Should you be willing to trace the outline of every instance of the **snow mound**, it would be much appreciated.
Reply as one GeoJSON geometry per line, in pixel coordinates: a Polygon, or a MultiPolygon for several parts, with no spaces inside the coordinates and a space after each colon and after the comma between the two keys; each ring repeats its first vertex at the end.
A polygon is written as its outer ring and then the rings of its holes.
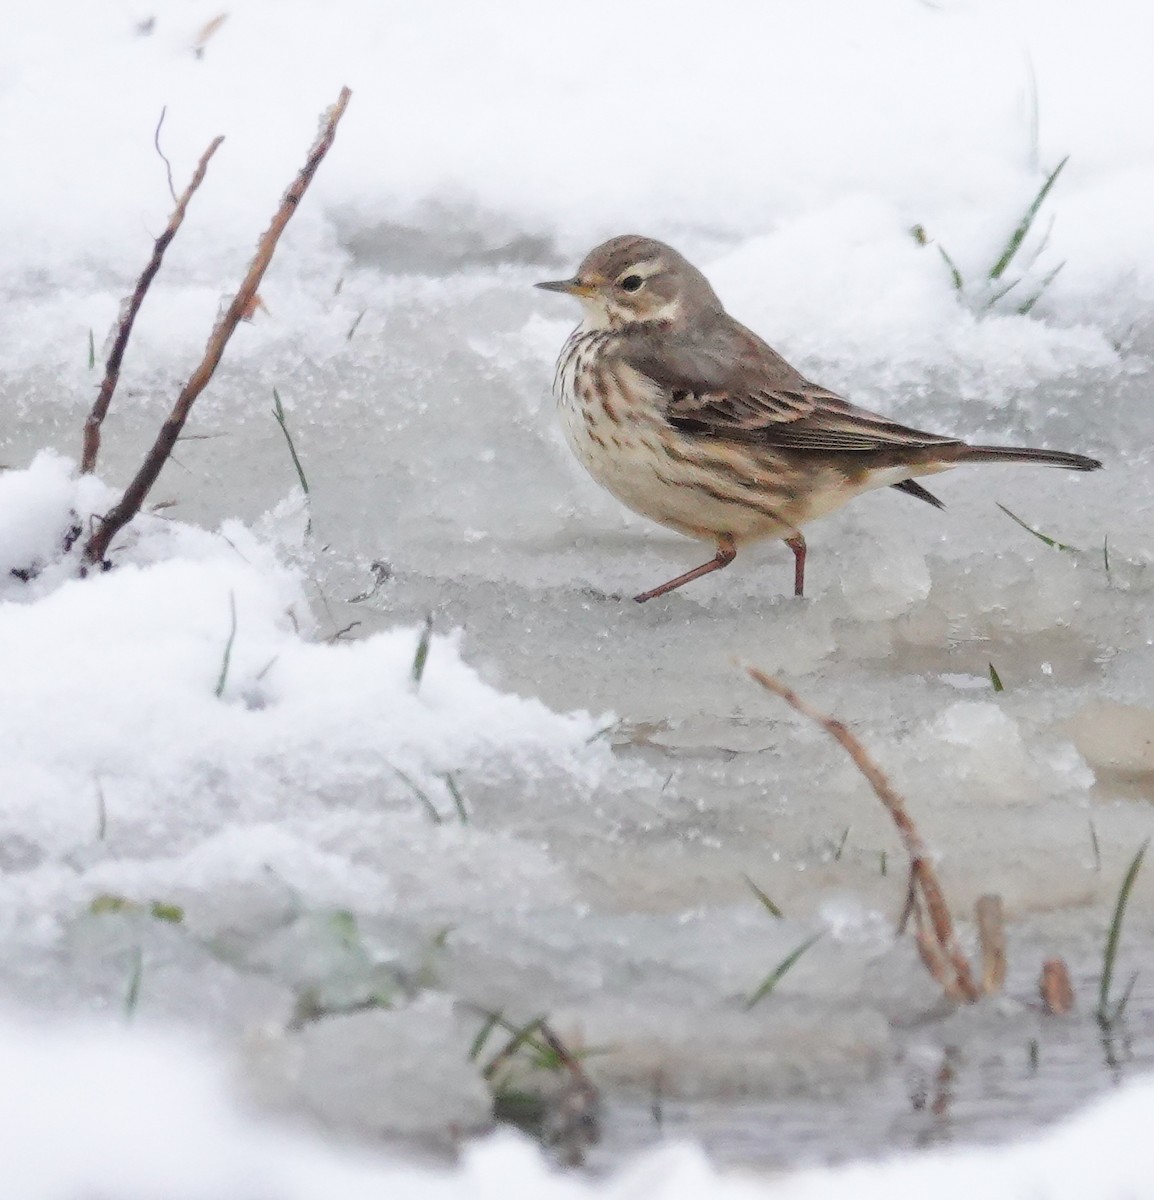
{"type": "MultiPolygon", "coordinates": [[[[153,517],[142,517],[112,571],[77,579],[78,543],[63,557],[60,544],[108,497],[97,480],[73,478],[67,461],[42,454],[28,470],[0,474],[0,655],[7,672],[0,700],[0,860],[25,871],[87,855],[97,876],[116,868],[131,891],[133,881],[122,860],[164,859],[167,887],[215,882],[274,858],[291,867],[284,837],[299,839],[298,872],[321,841],[337,838],[342,816],[359,809],[363,820],[392,818],[395,842],[463,820],[454,795],[482,786],[523,790],[553,776],[580,791],[594,786],[607,770],[609,750],[592,736],[604,723],[587,714],[558,715],[536,700],[498,692],[462,661],[458,636],[433,635],[419,685],[412,676],[421,629],[399,627],[356,641],[315,641],[302,578],[237,521],[214,534],[153,517]],[[239,844],[262,831],[246,852],[239,844]]],[[[25,892],[28,879],[11,871],[0,876],[0,890],[25,892]]],[[[330,863],[330,887],[344,894],[339,868],[330,863]]]]}

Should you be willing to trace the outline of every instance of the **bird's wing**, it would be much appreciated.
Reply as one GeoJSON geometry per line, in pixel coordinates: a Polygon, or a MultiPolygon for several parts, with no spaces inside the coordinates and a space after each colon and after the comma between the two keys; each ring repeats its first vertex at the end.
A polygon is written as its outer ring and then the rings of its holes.
{"type": "Polygon", "coordinates": [[[961,444],[957,439],[909,428],[854,405],[830,391],[808,381],[758,337],[722,313],[717,318],[680,336],[660,338],[643,330],[622,340],[620,353],[626,364],[655,382],[666,395],[666,418],[673,427],[692,436],[794,448],[799,450],[860,452],[902,448],[915,449],[961,444]]]}

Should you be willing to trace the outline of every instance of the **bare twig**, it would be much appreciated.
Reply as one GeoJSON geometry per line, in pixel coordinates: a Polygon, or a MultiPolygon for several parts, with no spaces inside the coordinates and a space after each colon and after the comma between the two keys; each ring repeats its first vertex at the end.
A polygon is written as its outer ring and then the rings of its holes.
{"type": "Polygon", "coordinates": [[[842,722],[816,709],[780,681],[756,668],[750,667],[746,671],[756,683],[782,699],[798,712],[820,725],[844,748],[888,811],[900,835],[910,861],[912,904],[917,944],[924,963],[950,999],[971,1004],[981,996],[981,990],[975,982],[970,965],[957,943],[951,916],[926,847],[906,808],[905,803],[859,741],[842,722]]]}
{"type": "Polygon", "coordinates": [[[163,106],[154,134],[154,146],[158,155],[165,164],[168,188],[173,202],[178,203],[173,182],[172,169],[170,161],[163,151],[160,144],[160,134],[166,116],[167,106],[163,106]]]}
{"type": "Polygon", "coordinates": [[[116,506],[100,522],[85,548],[85,564],[94,565],[102,562],[112,539],[137,513],[168,458],[195,401],[209,382],[235,329],[252,302],[282,234],[334,140],[337,126],[352,95],[346,86],[322,120],[321,130],[300,172],[285,193],[269,227],[261,238],[243,281],[223,315],[217,321],[208,340],[202,360],[189,378],[143,463],[116,506]]]}
{"type": "Polygon", "coordinates": [[[182,223],[190,200],[203,181],[210,160],[224,139],[218,136],[214,139],[201,157],[191,180],[179,199],[165,229],[155,241],[152,256],[139,278],[135,289],[122,308],[114,341],[106,363],[104,379],[84,427],[81,471],[89,474],[94,470],[100,446],[100,430],[116,388],[123,359],[136,317],[152,282],[161,267],[166,249],[175,237],[182,223]]]}

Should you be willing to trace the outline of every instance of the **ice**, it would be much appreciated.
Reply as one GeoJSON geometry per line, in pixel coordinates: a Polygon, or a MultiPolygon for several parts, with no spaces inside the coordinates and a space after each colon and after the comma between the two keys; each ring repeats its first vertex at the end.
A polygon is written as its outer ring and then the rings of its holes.
{"type": "Polygon", "coordinates": [[[1071,718],[1067,730],[1079,753],[1097,774],[1104,777],[1120,777],[1124,780],[1146,783],[1154,772],[1154,713],[1150,709],[1113,702],[1099,702],[1085,707],[1071,718]]]}
{"type": "MultiPolygon", "coordinates": [[[[955,1072],[963,1097],[950,1136],[1015,1137],[1153,1062],[1138,990],[1125,1054],[1105,1051],[1091,1015],[1103,940],[1122,872],[1150,831],[1148,716],[1154,708],[1150,481],[1154,137],[1148,120],[1150,13],[1119,0],[1088,13],[1027,0],[1010,3],[680,7],[590,0],[577,12],[504,0],[451,7],[236,0],[219,28],[209,0],[162,0],[147,11],[66,1],[5,11],[0,48],[0,126],[5,132],[0,287],[0,985],[13,1006],[177,1029],[240,1065],[258,1102],[335,1133],[441,1149],[487,1120],[483,1065],[467,1053],[492,1009],[514,1026],[546,1014],[605,1091],[614,1160],[659,1136],[648,1115],[654,1091],[728,1126],[717,1157],[777,1165],[920,1146],[941,1114],[906,1112],[904,1071],[955,1072]],[[629,229],[670,239],[705,270],[730,308],[817,380],[905,421],[986,441],[1049,445],[1102,456],[1099,475],[979,466],[932,480],[945,513],[883,490],[810,529],[808,599],[793,600],[791,555],[779,544],[745,550],[731,568],[643,609],[626,598],[704,560],[711,552],[624,512],[571,461],[548,396],[554,358],[577,314],[530,284],[568,271],[597,240],[629,229]],[[972,946],[971,903],[1000,893],[1012,924],[1007,997],[948,1019],[909,942],[891,937],[906,889],[901,845],[864,780],[837,745],[747,680],[745,663],[771,670],[851,727],[910,802],[972,946]],[[240,328],[140,520],[113,547],[114,570],[78,579],[81,543],[139,462],[312,136],[318,112],[348,83],[353,105],[261,288],[265,309],[240,328]],[[73,463],[113,321],[172,205],[155,133],[181,188],[209,138],[228,135],[139,319],[93,477],[76,478],[73,463]],[[1070,158],[1010,274],[1022,281],[988,312],[989,269],[1048,173],[1070,158]],[[1067,1024],[1044,1023],[1033,1007],[1043,957],[1069,959],[1081,1007],[1067,1024]],[[758,983],[812,936],[821,936],[759,1005],[744,1009],[758,983]],[[276,388],[311,488],[307,508],[271,403],[276,388]],[[425,677],[413,686],[412,660],[427,615],[435,626],[425,677]],[[995,508],[996,501],[1067,549],[1048,547],[995,508]],[[752,879],[785,913],[771,918],[742,877],[752,879]],[[1030,315],[1015,310],[1062,263],[1030,315]],[[940,248],[964,276],[958,295],[940,248]]],[[[763,1186],[721,1181],[693,1150],[670,1150],[605,1184],[552,1179],[524,1145],[498,1140],[418,1189],[672,1195],[763,1186]]],[[[108,1030],[39,1041],[22,1070],[41,1081],[74,1051],[126,1064],[125,1105],[178,1076],[216,1097],[187,1049],[108,1042],[108,1030]]],[[[329,1148],[284,1156],[257,1153],[269,1195],[355,1195],[401,1167],[351,1165],[329,1148]]],[[[1131,897],[1119,977],[1150,954],[1154,893],[1143,874],[1131,897]]],[[[172,1156],[172,1175],[78,1174],[85,1190],[173,1193],[187,1158],[172,1156]]],[[[131,1164],[86,1101],[95,1164],[131,1164]]],[[[248,1126],[214,1133],[247,1163],[248,1126]]],[[[202,1193],[242,1195],[228,1173],[202,1193]]]]}
{"type": "Polygon", "coordinates": [[[477,1031],[469,1013],[455,1011],[447,997],[429,997],[400,1012],[366,1011],[337,1015],[288,1032],[250,1049],[250,1066],[254,1072],[253,1086],[277,1102],[308,1113],[324,1123],[365,1136],[429,1135],[430,1130],[480,1132],[490,1123],[492,1096],[469,1060],[469,1049],[477,1031]]]}

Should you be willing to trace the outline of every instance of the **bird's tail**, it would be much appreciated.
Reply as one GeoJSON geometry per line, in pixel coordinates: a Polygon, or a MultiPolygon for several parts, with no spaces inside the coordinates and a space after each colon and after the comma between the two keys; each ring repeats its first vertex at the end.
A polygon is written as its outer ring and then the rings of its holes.
{"type": "Polygon", "coordinates": [[[1092,471],[1103,467],[1099,460],[1082,455],[1045,449],[1022,447],[978,446],[964,446],[958,455],[957,462],[1015,462],[1032,463],[1080,471],[1092,471]]]}

